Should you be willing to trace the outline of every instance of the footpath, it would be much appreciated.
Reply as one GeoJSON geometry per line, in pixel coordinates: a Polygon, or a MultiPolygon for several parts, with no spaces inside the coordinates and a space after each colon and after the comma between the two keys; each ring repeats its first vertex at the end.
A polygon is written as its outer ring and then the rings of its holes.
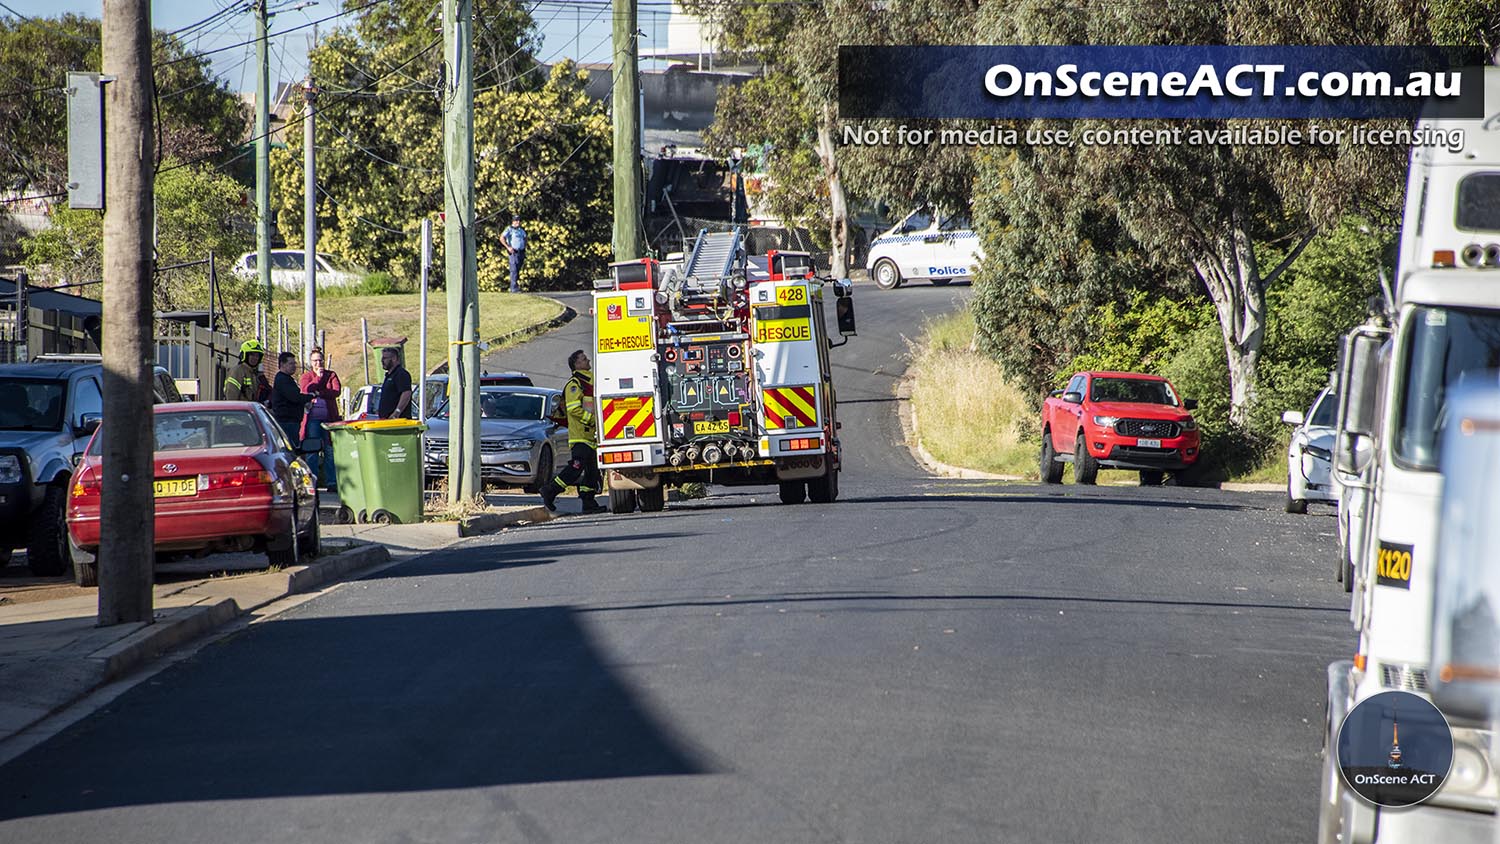
{"type": "Polygon", "coordinates": [[[379,567],[440,550],[469,537],[579,512],[577,500],[559,499],[556,515],[535,503],[535,495],[490,495],[491,508],[459,521],[396,525],[330,525],[337,501],[321,501],[321,553],[304,564],[268,571],[264,555],[224,554],[158,566],[159,583],[154,587],[154,623],[96,627],[97,591],[62,585],[30,596],[23,590],[7,590],[0,580],[0,750],[15,735],[105,685],[143,669],[162,656],[241,617],[274,614],[277,601],[357,577],[379,567]]]}

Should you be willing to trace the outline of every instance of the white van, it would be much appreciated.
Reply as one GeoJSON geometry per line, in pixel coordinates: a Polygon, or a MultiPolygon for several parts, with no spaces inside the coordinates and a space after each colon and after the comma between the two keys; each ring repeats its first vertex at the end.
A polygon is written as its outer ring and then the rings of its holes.
{"type": "Polygon", "coordinates": [[[947,215],[927,209],[918,209],[872,242],[866,264],[872,278],[881,289],[894,289],[910,279],[929,279],[936,285],[944,285],[955,279],[971,280],[983,255],[979,237],[971,228],[967,216],[958,214],[947,215]]]}
{"type": "MultiPolygon", "coordinates": [[[[303,249],[272,249],[270,253],[271,265],[271,281],[274,287],[293,292],[300,291],[305,283],[305,266],[303,249]]],[[[364,274],[357,269],[343,267],[337,264],[326,255],[320,253],[315,256],[316,264],[316,283],[319,288],[348,286],[360,284],[364,274]]],[[[258,256],[257,252],[249,252],[239,256],[234,265],[234,273],[248,279],[257,278],[258,256]]]]}

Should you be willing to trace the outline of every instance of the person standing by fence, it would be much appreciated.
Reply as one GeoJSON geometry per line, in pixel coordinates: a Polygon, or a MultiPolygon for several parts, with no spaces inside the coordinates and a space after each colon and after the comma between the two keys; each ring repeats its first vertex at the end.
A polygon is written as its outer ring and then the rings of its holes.
{"type": "Polygon", "coordinates": [[[321,348],[314,346],[310,352],[308,361],[309,369],[301,376],[300,385],[302,392],[313,396],[303,423],[302,438],[305,445],[319,444],[318,458],[310,459],[321,486],[332,492],[336,487],[336,472],[333,461],[330,441],[323,427],[326,422],[340,421],[341,417],[337,403],[342,387],[339,377],[331,368],[327,368],[325,354],[321,348]]]}

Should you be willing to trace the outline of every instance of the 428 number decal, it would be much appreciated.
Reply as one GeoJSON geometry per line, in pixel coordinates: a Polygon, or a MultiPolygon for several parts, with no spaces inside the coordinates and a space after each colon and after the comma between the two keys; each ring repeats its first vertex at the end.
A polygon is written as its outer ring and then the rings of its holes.
{"type": "Polygon", "coordinates": [[[1413,546],[1383,542],[1378,546],[1377,567],[1376,572],[1378,585],[1409,589],[1412,569],[1412,556],[1413,546]]]}

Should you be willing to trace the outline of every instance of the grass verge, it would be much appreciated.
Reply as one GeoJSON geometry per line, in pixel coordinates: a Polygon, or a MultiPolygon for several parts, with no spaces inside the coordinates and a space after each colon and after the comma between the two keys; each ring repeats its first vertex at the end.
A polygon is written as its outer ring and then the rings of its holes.
{"type": "MultiPolygon", "coordinates": [[[[911,399],[918,438],[923,448],[936,460],[954,466],[1001,475],[1012,475],[1035,481],[1039,479],[1040,413],[1023,391],[1006,378],[998,363],[978,350],[973,319],[969,311],[960,311],[928,322],[914,350],[913,361],[908,371],[912,387],[911,399]]],[[[1097,480],[1102,484],[1138,482],[1139,472],[1101,469],[1097,480]]],[[[1071,483],[1071,471],[1064,471],[1064,483],[1071,483]]]]}
{"type": "Polygon", "coordinates": [[[917,422],[916,433],[923,448],[939,462],[990,473],[1037,477],[1036,455],[1039,442],[1026,395],[1006,379],[997,362],[977,350],[973,318],[966,310],[928,321],[916,346],[910,368],[912,408],[917,422]]]}
{"type": "MultiPolygon", "coordinates": [[[[361,345],[360,318],[368,319],[370,338],[407,338],[407,367],[415,372],[419,342],[420,295],[416,294],[392,294],[320,297],[318,301],[318,325],[327,338],[327,364],[339,374],[342,384],[353,391],[366,384],[361,345]]],[[[560,314],[565,306],[544,296],[483,291],[479,296],[480,338],[488,341],[548,320],[560,314]]],[[[440,293],[428,297],[428,361],[431,366],[446,360],[448,340],[445,299],[440,293]]],[[[275,302],[276,313],[285,315],[295,323],[301,323],[302,299],[285,299],[275,302]]],[[[372,379],[380,377],[379,354],[371,350],[370,371],[372,379]]]]}

